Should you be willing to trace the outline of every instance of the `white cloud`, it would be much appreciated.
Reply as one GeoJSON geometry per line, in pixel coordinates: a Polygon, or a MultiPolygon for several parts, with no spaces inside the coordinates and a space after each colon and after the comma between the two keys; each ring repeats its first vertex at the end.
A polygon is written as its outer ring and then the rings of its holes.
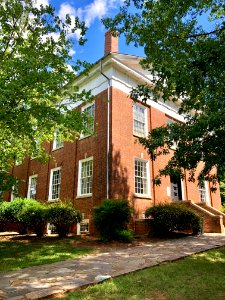
{"type": "Polygon", "coordinates": [[[41,5],[45,6],[49,5],[49,1],[47,0],[33,0],[34,6],[38,8],[40,8],[41,5]]]}
{"type": "Polygon", "coordinates": [[[77,52],[73,49],[70,49],[69,54],[71,56],[72,56],[77,52]]]}
{"type": "Polygon", "coordinates": [[[67,3],[62,3],[60,7],[59,13],[58,14],[60,18],[64,20],[67,14],[74,17],[75,15],[76,17],[76,11],[74,7],[67,3]]]}
{"type": "MultiPolygon", "coordinates": [[[[60,8],[59,13],[60,18],[65,19],[66,14],[68,14],[72,17],[79,17],[80,20],[85,22],[88,27],[97,19],[99,20],[109,14],[111,10],[118,8],[124,1],[125,0],[94,0],[93,2],[83,7],[76,8],[69,4],[65,2],[61,4],[60,8]]],[[[77,33],[77,38],[79,38],[79,36],[77,33]]]]}
{"type": "Polygon", "coordinates": [[[108,9],[107,4],[108,1],[106,0],[96,0],[93,2],[84,9],[84,16],[85,22],[88,27],[90,26],[92,22],[94,22],[95,19],[101,19],[106,13],[108,9]]]}

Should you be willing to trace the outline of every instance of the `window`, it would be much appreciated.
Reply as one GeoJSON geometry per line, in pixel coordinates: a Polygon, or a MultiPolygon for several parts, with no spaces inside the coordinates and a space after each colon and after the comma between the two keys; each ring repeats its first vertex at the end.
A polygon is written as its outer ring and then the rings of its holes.
{"type": "Polygon", "coordinates": [[[50,178],[49,195],[49,200],[55,200],[59,199],[60,193],[61,174],[61,169],[60,167],[51,170],[50,178]]]}
{"type": "Polygon", "coordinates": [[[47,223],[47,233],[50,234],[57,234],[57,230],[55,225],[50,223],[47,223]]]}
{"type": "Polygon", "coordinates": [[[10,201],[13,201],[18,195],[18,186],[13,185],[11,191],[10,197],[10,201]]]}
{"type": "Polygon", "coordinates": [[[199,182],[199,188],[200,198],[201,202],[206,202],[206,189],[205,182],[201,182],[200,184],[199,182]]]}
{"type": "Polygon", "coordinates": [[[148,195],[149,197],[149,165],[148,161],[143,160],[139,159],[135,159],[135,194],[144,195],[148,195]]]}
{"type": "Polygon", "coordinates": [[[78,186],[78,196],[87,195],[92,195],[92,184],[93,166],[93,159],[91,156],[90,158],[82,160],[79,161],[79,167],[78,186]]]}
{"type": "Polygon", "coordinates": [[[37,175],[32,175],[34,176],[29,176],[28,190],[27,197],[27,198],[31,199],[35,199],[36,198],[36,194],[37,180],[37,175]]]}
{"type": "MultiPolygon", "coordinates": [[[[172,141],[172,146],[171,144],[170,149],[175,150],[176,150],[178,143],[173,140],[172,141]]],[[[172,124],[176,122],[170,119],[168,119],[167,122],[167,126],[172,124]]],[[[171,133],[171,128],[169,132],[171,133]]]]}
{"type": "Polygon", "coordinates": [[[63,143],[64,144],[62,140],[60,138],[57,129],[54,134],[54,138],[52,151],[53,150],[55,150],[60,148],[63,147],[63,143]]]}
{"type": "Polygon", "coordinates": [[[176,176],[170,176],[171,188],[171,196],[173,201],[176,201],[184,199],[182,197],[182,193],[181,178],[176,176]]]}
{"type": "Polygon", "coordinates": [[[147,117],[147,111],[145,107],[135,104],[133,104],[133,131],[134,135],[141,136],[146,136],[147,134],[147,121],[146,123],[147,117]]]}
{"type": "Polygon", "coordinates": [[[83,133],[81,134],[81,138],[83,138],[88,136],[92,134],[93,134],[94,130],[94,117],[95,109],[95,105],[94,103],[86,105],[82,108],[82,112],[86,114],[87,116],[92,118],[91,120],[85,123],[85,126],[88,133],[83,133]]]}

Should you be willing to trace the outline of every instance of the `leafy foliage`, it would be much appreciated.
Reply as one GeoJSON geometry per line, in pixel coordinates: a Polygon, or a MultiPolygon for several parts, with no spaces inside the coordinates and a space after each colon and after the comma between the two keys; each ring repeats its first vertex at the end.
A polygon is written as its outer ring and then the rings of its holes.
{"type": "Polygon", "coordinates": [[[43,162],[48,158],[43,146],[43,142],[53,140],[55,129],[63,141],[72,141],[81,131],[85,132],[88,119],[86,115],[72,108],[77,101],[87,101],[91,99],[90,93],[83,91],[78,92],[78,87],[71,84],[76,77],[76,73],[82,68],[87,67],[86,63],[71,61],[70,50],[77,43],[84,44],[85,40],[83,37],[86,31],[85,24],[77,18],[72,18],[67,15],[64,21],[55,14],[54,7],[39,5],[34,0],[7,0],[1,2],[0,7],[0,125],[0,188],[4,190],[13,184],[8,170],[17,162],[22,162],[26,155],[41,159],[43,162]],[[81,34],[77,42],[77,32],[81,34]],[[69,63],[73,63],[72,68],[68,67],[69,63]]]}
{"type": "Polygon", "coordinates": [[[71,225],[75,223],[75,224],[81,221],[81,217],[80,213],[70,206],[69,204],[63,203],[60,201],[58,202],[53,204],[49,206],[47,214],[47,218],[49,222],[53,224],[56,228],[59,237],[66,237],[69,232],[69,229],[71,225]]]}
{"type": "Polygon", "coordinates": [[[3,218],[6,220],[4,221],[16,223],[18,226],[18,230],[20,234],[24,234],[27,233],[27,229],[28,229],[26,222],[21,218],[20,219],[20,215],[22,211],[25,207],[29,207],[36,204],[34,203],[37,201],[25,198],[16,198],[11,202],[3,202],[2,204],[2,208],[1,212],[3,213],[3,218]]]}
{"type": "Polygon", "coordinates": [[[127,225],[129,222],[131,215],[131,209],[127,200],[123,200],[105,199],[100,206],[94,208],[94,223],[96,227],[100,234],[101,239],[105,241],[126,239],[131,234],[126,231],[122,230],[127,229],[127,225]]]}
{"type": "Polygon", "coordinates": [[[48,208],[44,205],[39,202],[31,199],[29,205],[27,205],[19,212],[18,217],[19,222],[21,222],[27,226],[29,230],[31,230],[35,233],[36,233],[38,237],[42,237],[44,234],[46,229],[47,221],[47,212],[48,208]]]}
{"type": "Polygon", "coordinates": [[[134,232],[132,230],[128,229],[125,229],[117,231],[116,236],[116,238],[119,242],[128,243],[134,240],[134,232]]]}
{"type": "Polygon", "coordinates": [[[127,43],[134,42],[136,46],[143,46],[146,57],[142,60],[141,65],[153,74],[153,86],[150,88],[146,86],[140,86],[133,90],[131,96],[135,99],[143,99],[146,103],[149,99],[157,101],[174,101],[179,107],[179,113],[186,117],[186,122],[162,126],[152,131],[146,139],[143,138],[139,140],[149,152],[152,159],[156,159],[158,155],[164,155],[171,152],[173,156],[166,167],[158,175],[167,175],[174,169],[180,172],[184,169],[191,171],[189,180],[194,181],[194,174],[200,161],[204,162],[203,169],[199,176],[200,181],[204,179],[208,180],[215,184],[225,169],[225,144],[224,140],[225,130],[225,50],[225,33],[224,2],[219,0],[200,0],[196,1],[188,0],[174,0],[170,1],[164,0],[127,0],[121,8],[120,13],[116,15],[114,19],[104,19],[104,25],[114,31],[125,34],[127,43]],[[175,150],[171,150],[171,146],[175,141],[177,146],[175,150]],[[207,23],[201,21],[207,19],[207,23]]]}
{"type": "Polygon", "coordinates": [[[202,226],[201,222],[201,218],[194,212],[181,204],[161,204],[147,209],[145,213],[146,218],[152,217],[151,224],[153,228],[153,233],[157,236],[166,236],[175,231],[193,230],[193,234],[197,234],[201,232],[202,226]]]}

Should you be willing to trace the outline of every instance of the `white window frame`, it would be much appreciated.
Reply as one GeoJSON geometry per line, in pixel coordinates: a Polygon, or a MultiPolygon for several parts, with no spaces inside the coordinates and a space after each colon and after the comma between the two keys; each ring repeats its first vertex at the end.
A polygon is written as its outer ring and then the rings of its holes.
{"type": "Polygon", "coordinates": [[[89,161],[92,161],[92,174],[91,176],[93,181],[93,156],[92,156],[90,157],[89,157],[85,159],[79,160],[78,178],[78,194],[77,192],[78,197],[81,197],[92,196],[92,192],[90,193],[82,194],[81,191],[82,186],[81,182],[81,178],[82,164],[89,161]]]}
{"type": "Polygon", "coordinates": [[[16,198],[16,194],[15,191],[16,193],[15,189],[16,190],[14,185],[13,185],[11,191],[10,196],[10,200],[11,202],[16,198]]]}
{"type": "Polygon", "coordinates": [[[147,111],[147,107],[144,106],[136,103],[133,103],[133,135],[141,137],[143,137],[147,136],[148,132],[148,121],[147,123],[148,118],[147,111]],[[141,122],[139,121],[141,120],[136,120],[135,117],[135,107],[138,107],[143,109],[144,111],[144,130],[143,134],[136,131],[135,130],[135,121],[141,122]]]}
{"type": "Polygon", "coordinates": [[[84,219],[79,223],[77,223],[77,235],[85,234],[89,234],[90,227],[89,224],[89,219],[84,219]],[[82,226],[88,227],[87,228],[87,230],[82,230],[82,226]]]}
{"type": "Polygon", "coordinates": [[[61,180],[61,167],[56,167],[58,168],[51,169],[50,177],[49,186],[49,196],[48,201],[53,202],[59,200],[60,196],[60,192],[61,180]],[[52,199],[52,195],[53,189],[52,191],[53,185],[52,181],[53,179],[53,174],[56,170],[57,171],[60,170],[60,180],[59,187],[58,196],[59,194],[58,198],[56,198],[52,199]]]}
{"type": "Polygon", "coordinates": [[[31,198],[30,196],[31,188],[31,183],[33,178],[36,178],[37,180],[38,175],[37,174],[35,175],[29,176],[28,186],[27,197],[29,199],[36,199],[37,185],[37,181],[36,179],[35,194],[35,198],[31,198]]]}
{"type": "Polygon", "coordinates": [[[57,129],[54,133],[54,138],[53,142],[52,151],[62,148],[64,146],[64,142],[63,141],[58,139],[58,132],[57,129]]]}
{"type": "Polygon", "coordinates": [[[206,181],[204,181],[204,188],[205,198],[204,202],[201,198],[201,191],[203,190],[200,186],[199,184],[199,193],[200,201],[209,205],[210,205],[209,197],[208,182],[206,181]]]}
{"type": "Polygon", "coordinates": [[[85,112],[85,109],[86,111],[89,107],[94,106],[93,113],[93,124],[88,124],[87,128],[88,127],[92,127],[91,126],[93,127],[89,129],[93,132],[92,133],[88,133],[88,134],[81,133],[80,138],[80,139],[88,137],[92,135],[93,135],[94,131],[95,123],[95,102],[91,102],[93,103],[89,103],[84,106],[81,108],[81,112],[85,112]]]}
{"type": "Polygon", "coordinates": [[[138,158],[134,158],[134,195],[139,197],[146,198],[151,198],[150,183],[150,176],[149,161],[147,160],[142,159],[138,158]],[[136,178],[135,169],[135,162],[138,161],[146,164],[146,186],[147,192],[145,193],[140,193],[136,192],[135,187],[136,178]]]}

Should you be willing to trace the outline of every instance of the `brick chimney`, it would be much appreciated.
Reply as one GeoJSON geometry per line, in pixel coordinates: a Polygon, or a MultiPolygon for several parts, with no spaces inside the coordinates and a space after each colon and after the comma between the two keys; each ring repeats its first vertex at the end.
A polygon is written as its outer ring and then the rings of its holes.
{"type": "Polygon", "coordinates": [[[118,35],[116,32],[113,36],[113,33],[111,31],[107,31],[105,34],[105,40],[104,55],[108,55],[107,54],[115,52],[118,53],[118,35]]]}

